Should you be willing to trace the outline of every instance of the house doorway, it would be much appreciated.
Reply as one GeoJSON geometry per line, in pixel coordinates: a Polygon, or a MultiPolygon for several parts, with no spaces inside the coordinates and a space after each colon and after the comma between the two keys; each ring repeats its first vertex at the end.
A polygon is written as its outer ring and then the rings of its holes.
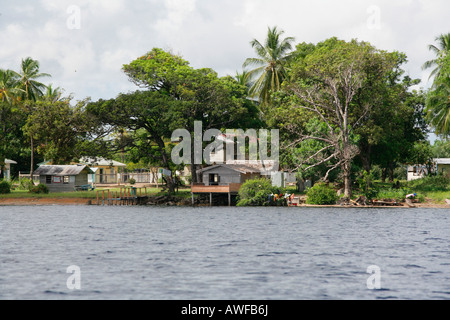
{"type": "Polygon", "coordinates": [[[209,185],[219,185],[220,180],[220,176],[217,174],[209,174],[209,185]]]}
{"type": "Polygon", "coordinates": [[[105,169],[101,168],[99,170],[99,182],[100,184],[104,183],[104,170],[105,169]]]}

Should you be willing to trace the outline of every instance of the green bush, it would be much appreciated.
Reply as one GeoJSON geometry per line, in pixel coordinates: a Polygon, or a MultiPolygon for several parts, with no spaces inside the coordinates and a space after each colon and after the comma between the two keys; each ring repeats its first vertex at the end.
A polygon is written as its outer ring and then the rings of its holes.
{"type": "Polygon", "coordinates": [[[285,205],[287,204],[286,200],[282,196],[284,192],[283,190],[273,186],[270,180],[263,178],[258,179],[248,180],[240,187],[239,196],[237,206],[268,206],[285,205]],[[271,197],[271,195],[275,195],[279,196],[275,199],[275,197],[271,197]]]}
{"type": "Polygon", "coordinates": [[[40,185],[34,186],[30,189],[30,193],[41,194],[48,194],[49,192],[49,190],[47,186],[43,184],[38,184],[40,185]]]}
{"type": "Polygon", "coordinates": [[[132,179],[129,179],[129,183],[132,185],[133,185],[137,182],[136,181],[134,178],[130,178],[132,179]]]}
{"type": "Polygon", "coordinates": [[[11,187],[8,181],[2,180],[4,181],[0,181],[0,194],[9,194],[11,191],[11,187]]]}
{"type": "Polygon", "coordinates": [[[376,196],[376,191],[373,184],[374,176],[373,172],[368,173],[368,172],[364,170],[357,179],[357,182],[359,186],[359,192],[368,199],[374,199],[372,198],[376,196]]]}
{"type": "Polygon", "coordinates": [[[402,189],[404,188],[399,189],[395,189],[389,188],[391,189],[382,189],[378,190],[377,195],[377,199],[384,200],[394,200],[398,202],[401,202],[405,200],[406,196],[407,195],[412,193],[412,191],[408,189],[402,189]]]}
{"type": "Polygon", "coordinates": [[[31,180],[32,179],[24,178],[22,179],[21,179],[18,186],[18,190],[27,190],[29,191],[34,185],[31,180]]]}
{"type": "Polygon", "coordinates": [[[416,192],[419,191],[423,191],[427,192],[434,191],[446,191],[450,190],[450,177],[440,174],[436,176],[428,176],[421,179],[416,180],[408,182],[407,186],[416,192]]]}
{"type": "Polygon", "coordinates": [[[306,194],[307,195],[307,199],[306,203],[316,205],[329,205],[336,204],[338,199],[337,192],[331,187],[324,183],[318,183],[308,190],[306,194]]]}

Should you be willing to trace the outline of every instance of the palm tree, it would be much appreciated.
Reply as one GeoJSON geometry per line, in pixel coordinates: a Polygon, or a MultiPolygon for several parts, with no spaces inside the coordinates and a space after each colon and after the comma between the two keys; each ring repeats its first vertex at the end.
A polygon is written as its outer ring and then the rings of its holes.
{"type": "Polygon", "coordinates": [[[450,33],[442,34],[435,39],[438,45],[429,45],[429,50],[435,52],[436,58],[428,61],[421,67],[425,70],[435,66],[435,68],[430,75],[431,79],[434,75],[437,79],[439,77],[441,72],[443,59],[449,54],[450,50],[450,33]]]}
{"type": "MultiPolygon", "coordinates": [[[[19,88],[23,91],[22,95],[22,99],[25,100],[24,107],[29,114],[32,114],[33,104],[28,102],[35,101],[42,97],[45,93],[42,91],[46,89],[46,85],[36,80],[43,77],[50,77],[49,74],[39,72],[40,65],[38,61],[28,57],[26,59],[22,59],[20,73],[17,74],[19,78],[19,88]]],[[[30,136],[30,146],[31,152],[30,163],[31,161],[30,170],[30,178],[33,182],[34,162],[34,138],[32,134],[30,136]]]]}
{"type": "Polygon", "coordinates": [[[62,91],[60,87],[55,88],[54,89],[52,84],[49,84],[46,88],[46,90],[44,94],[45,99],[47,99],[53,102],[56,102],[62,100],[62,91]]]}
{"type": "Polygon", "coordinates": [[[426,106],[427,118],[432,126],[435,128],[435,133],[442,136],[446,137],[450,136],[450,77],[441,77],[436,81],[434,90],[430,91],[429,95],[427,99],[426,106]]]}
{"type": "Polygon", "coordinates": [[[241,73],[237,71],[235,76],[234,78],[239,84],[247,87],[247,88],[251,87],[251,82],[250,84],[247,80],[248,75],[248,71],[244,70],[241,73]]]}
{"type": "Polygon", "coordinates": [[[7,102],[11,104],[16,101],[18,96],[22,93],[18,86],[19,86],[17,74],[13,70],[8,70],[0,69],[0,101],[7,102]]]}
{"type": "Polygon", "coordinates": [[[31,100],[36,101],[40,97],[44,95],[43,91],[47,86],[37,80],[38,79],[44,77],[50,77],[50,75],[45,73],[40,73],[39,70],[40,65],[38,61],[28,57],[22,60],[20,73],[18,74],[19,78],[20,87],[23,91],[22,99],[27,100],[31,100]]]}
{"type": "Polygon", "coordinates": [[[249,92],[252,98],[257,97],[262,104],[270,104],[270,94],[280,90],[282,82],[286,79],[287,75],[286,68],[286,64],[292,56],[291,52],[292,48],[292,42],[296,40],[292,37],[288,37],[283,40],[281,38],[285,31],[278,30],[276,26],[272,30],[269,26],[266,40],[263,46],[256,38],[249,44],[254,48],[258,58],[247,58],[243,65],[244,69],[250,66],[254,66],[254,69],[247,71],[247,81],[252,82],[249,92]]]}

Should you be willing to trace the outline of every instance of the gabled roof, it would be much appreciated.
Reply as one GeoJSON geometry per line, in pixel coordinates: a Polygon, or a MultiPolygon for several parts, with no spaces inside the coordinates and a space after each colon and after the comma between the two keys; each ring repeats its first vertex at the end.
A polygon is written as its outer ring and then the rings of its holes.
{"type": "Polygon", "coordinates": [[[43,165],[34,171],[34,174],[38,175],[61,176],[75,176],[79,174],[84,170],[87,169],[89,173],[92,173],[92,171],[88,166],[84,165],[43,165]]]}
{"type": "Polygon", "coordinates": [[[434,162],[437,164],[450,164],[450,158],[436,158],[438,159],[434,159],[434,162]]]}
{"type": "Polygon", "coordinates": [[[215,165],[208,167],[204,168],[198,171],[201,172],[206,172],[214,169],[220,167],[226,168],[231,170],[234,171],[245,174],[248,173],[258,173],[262,172],[258,169],[250,166],[245,165],[227,164],[217,164],[219,165],[215,165]]]}
{"type": "Polygon", "coordinates": [[[262,161],[235,160],[233,161],[228,161],[225,163],[214,165],[199,170],[199,172],[203,172],[211,170],[220,166],[224,167],[237,172],[246,173],[260,173],[264,175],[270,174],[270,173],[279,171],[279,165],[277,161],[270,160],[262,161]]]}
{"type": "Polygon", "coordinates": [[[118,161],[106,159],[99,157],[84,157],[80,159],[81,164],[82,163],[91,166],[102,166],[121,167],[126,167],[126,164],[118,162],[118,161]]]}

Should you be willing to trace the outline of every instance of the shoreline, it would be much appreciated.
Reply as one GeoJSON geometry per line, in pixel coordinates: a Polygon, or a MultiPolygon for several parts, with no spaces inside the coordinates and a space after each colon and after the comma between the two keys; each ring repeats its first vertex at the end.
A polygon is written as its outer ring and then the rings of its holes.
{"type": "MultiPolygon", "coordinates": [[[[80,205],[78,206],[88,205],[92,205],[96,206],[96,200],[84,198],[0,198],[0,207],[5,206],[53,206],[51,205],[67,206],[80,205]]],[[[405,203],[405,204],[398,206],[359,206],[351,205],[347,206],[341,205],[308,205],[304,204],[297,206],[292,206],[290,207],[305,208],[377,208],[402,208],[415,209],[411,208],[405,203]]],[[[414,203],[416,208],[423,208],[450,209],[450,205],[446,204],[439,204],[429,202],[425,203],[414,203]]],[[[187,206],[186,204],[181,206],[187,206]]]]}

